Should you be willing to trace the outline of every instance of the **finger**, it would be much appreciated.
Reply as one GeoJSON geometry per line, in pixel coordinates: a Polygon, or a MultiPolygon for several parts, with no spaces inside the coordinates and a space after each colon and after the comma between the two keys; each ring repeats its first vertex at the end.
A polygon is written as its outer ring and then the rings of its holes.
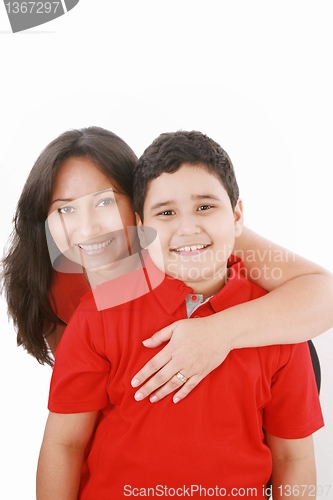
{"type": "Polygon", "coordinates": [[[202,379],[202,377],[197,376],[193,376],[188,379],[186,383],[181,386],[180,390],[175,393],[173,397],[173,402],[176,403],[180,402],[183,399],[197,386],[202,379]]]}
{"type": "Polygon", "coordinates": [[[141,343],[143,343],[145,347],[156,347],[160,345],[165,342],[169,341],[171,338],[177,323],[176,321],[175,323],[171,324],[157,332],[151,337],[147,339],[146,339],[141,343]]]}
{"type": "MultiPolygon", "coordinates": [[[[147,362],[141,370],[135,374],[131,382],[132,387],[137,387],[142,384],[153,375],[161,370],[164,366],[168,364],[171,359],[170,355],[168,354],[167,349],[163,349],[163,350],[156,354],[151,360],[147,362]]],[[[173,375],[174,371],[170,374],[169,372],[169,378],[173,375]]],[[[169,379],[166,379],[161,383],[165,383],[164,382],[169,379]]],[[[160,375],[156,378],[159,380],[160,375]]],[[[156,386],[155,389],[158,387],[160,386],[156,386]]]]}
{"type": "Polygon", "coordinates": [[[131,387],[137,387],[145,382],[146,380],[157,372],[167,364],[171,361],[171,357],[168,353],[167,347],[166,347],[159,352],[141,368],[141,370],[137,372],[134,376],[131,381],[131,387]]]}
{"type": "Polygon", "coordinates": [[[172,391],[176,389],[181,385],[181,381],[176,377],[174,375],[176,370],[172,367],[171,363],[168,363],[152,377],[135,393],[134,398],[139,401],[145,398],[151,394],[156,391],[167,383],[173,387],[172,391]],[[176,378],[176,381],[172,379],[176,378]],[[174,383],[177,382],[177,384],[174,383]]]}
{"type": "Polygon", "coordinates": [[[178,375],[174,375],[172,378],[157,390],[153,393],[151,394],[150,398],[149,398],[152,403],[154,403],[162,399],[166,396],[173,392],[181,387],[184,387],[188,382],[190,385],[190,378],[184,383],[176,376],[178,375]]]}

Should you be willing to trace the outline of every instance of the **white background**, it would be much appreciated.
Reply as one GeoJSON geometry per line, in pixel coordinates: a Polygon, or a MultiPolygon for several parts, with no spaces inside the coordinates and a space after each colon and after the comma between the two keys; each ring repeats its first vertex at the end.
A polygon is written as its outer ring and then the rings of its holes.
{"type": "MultiPolygon", "coordinates": [[[[331,2],[203,1],[136,1],[82,0],[73,10],[56,20],[23,33],[11,34],[4,5],[0,4],[0,34],[1,68],[0,90],[1,246],[3,247],[11,230],[11,218],[26,177],[41,149],[58,134],[70,128],[97,125],[110,129],[125,139],[138,155],[161,131],[172,131],[180,128],[201,130],[214,138],[228,151],[234,163],[246,211],[246,222],[251,228],[333,271],[331,259],[333,251],[331,190],[333,97],[331,2]]],[[[50,369],[40,365],[15,345],[15,333],[7,320],[5,304],[2,299],[0,337],[2,461],[1,498],[33,500],[36,464],[45,421],[50,369]]],[[[332,485],[330,493],[322,498],[333,498],[333,419],[331,389],[333,379],[332,330],[315,340],[321,360],[323,373],[322,404],[327,426],[315,435],[319,485],[332,485]]]]}

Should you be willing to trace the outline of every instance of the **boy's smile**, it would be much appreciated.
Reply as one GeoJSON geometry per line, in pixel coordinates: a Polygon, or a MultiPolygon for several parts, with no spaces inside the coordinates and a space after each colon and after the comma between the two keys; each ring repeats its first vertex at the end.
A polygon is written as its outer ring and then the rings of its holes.
{"type": "Polygon", "coordinates": [[[181,255],[190,255],[194,256],[195,251],[197,255],[200,251],[205,249],[209,245],[203,244],[205,245],[199,244],[201,245],[187,245],[183,247],[176,248],[171,250],[176,252],[181,255]]]}
{"type": "MultiPolygon", "coordinates": [[[[144,225],[156,229],[162,249],[163,261],[159,258],[155,248],[156,244],[152,243],[148,248],[152,259],[157,266],[170,276],[181,280],[193,288],[196,293],[202,293],[205,298],[217,292],[225,282],[227,269],[227,260],[233,249],[235,237],[240,235],[242,228],[242,209],[240,200],[233,211],[229,197],[220,180],[203,165],[193,165],[184,163],[175,173],[164,173],[150,182],[143,209],[144,225]]],[[[138,226],[143,225],[137,215],[138,226]]]]}

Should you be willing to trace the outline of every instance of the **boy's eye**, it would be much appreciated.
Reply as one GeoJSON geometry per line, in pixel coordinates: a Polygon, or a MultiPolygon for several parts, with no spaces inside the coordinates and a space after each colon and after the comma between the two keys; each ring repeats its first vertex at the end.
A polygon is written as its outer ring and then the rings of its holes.
{"type": "Polygon", "coordinates": [[[159,213],[158,215],[166,216],[173,215],[176,213],[172,210],[166,210],[164,211],[159,213]]]}
{"type": "Polygon", "coordinates": [[[111,198],[107,198],[102,200],[98,203],[97,207],[98,206],[102,206],[102,207],[110,205],[114,203],[115,203],[115,199],[111,198]]]}
{"type": "Polygon", "coordinates": [[[212,208],[212,205],[202,205],[198,207],[198,211],[200,211],[207,210],[212,208]]]}
{"type": "Polygon", "coordinates": [[[64,214],[68,214],[71,213],[75,211],[73,207],[67,206],[63,207],[62,207],[58,209],[58,213],[64,214]]]}

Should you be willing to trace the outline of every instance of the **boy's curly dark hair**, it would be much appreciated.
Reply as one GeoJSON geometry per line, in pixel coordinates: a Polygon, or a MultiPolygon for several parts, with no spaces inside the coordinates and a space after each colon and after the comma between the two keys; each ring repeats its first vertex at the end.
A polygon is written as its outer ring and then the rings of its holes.
{"type": "Polygon", "coordinates": [[[233,210],[235,208],[239,195],[239,190],[233,166],[228,154],[224,151],[220,145],[207,136],[197,131],[178,131],[171,133],[164,133],[157,137],[152,143],[144,152],[136,164],[134,177],[133,206],[143,222],[143,209],[149,183],[164,173],[172,173],[176,171],[185,163],[202,166],[219,179],[225,188],[229,196],[233,210]]]}

